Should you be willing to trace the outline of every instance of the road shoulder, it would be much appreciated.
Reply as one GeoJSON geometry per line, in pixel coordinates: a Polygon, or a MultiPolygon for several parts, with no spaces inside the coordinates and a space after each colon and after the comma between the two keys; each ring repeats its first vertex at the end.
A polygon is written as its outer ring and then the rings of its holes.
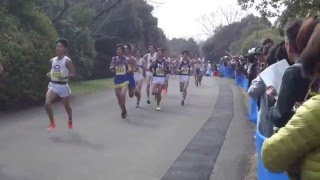
{"type": "Polygon", "coordinates": [[[219,155],[215,164],[211,175],[210,180],[238,180],[245,179],[245,176],[248,174],[250,165],[249,159],[252,154],[254,154],[255,149],[254,146],[254,128],[252,124],[248,120],[248,114],[244,102],[244,97],[241,91],[243,90],[233,84],[231,87],[234,95],[233,97],[234,101],[234,116],[231,123],[226,135],[225,140],[222,147],[219,155]]]}

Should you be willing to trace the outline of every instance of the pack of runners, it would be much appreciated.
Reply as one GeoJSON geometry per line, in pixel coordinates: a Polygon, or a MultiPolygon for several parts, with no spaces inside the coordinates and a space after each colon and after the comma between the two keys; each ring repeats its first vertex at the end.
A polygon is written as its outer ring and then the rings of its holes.
{"type": "MultiPolygon", "coordinates": [[[[156,103],[156,110],[161,111],[161,106],[162,95],[166,95],[168,91],[170,75],[174,78],[179,75],[181,98],[181,105],[184,106],[187,95],[187,90],[190,78],[193,74],[195,77],[195,82],[196,86],[201,85],[202,76],[205,74],[205,63],[200,54],[191,60],[189,51],[183,51],[180,56],[175,55],[170,58],[168,52],[161,48],[157,49],[154,44],[150,44],[148,48],[149,53],[143,56],[141,50],[136,47],[133,51],[133,46],[129,44],[116,46],[116,55],[111,60],[109,70],[114,73],[114,89],[118,102],[119,107],[121,111],[121,118],[127,118],[126,99],[127,91],[130,99],[136,97],[136,108],[139,108],[141,100],[143,83],[146,83],[147,104],[151,104],[150,95],[154,96],[156,103]]],[[[56,51],[57,57],[51,58],[51,70],[47,75],[50,80],[46,97],[45,108],[49,118],[50,124],[46,131],[51,132],[56,126],[51,105],[55,97],[60,97],[68,115],[68,128],[73,129],[72,109],[70,103],[71,90],[68,85],[69,80],[75,77],[75,68],[71,59],[66,56],[68,45],[68,41],[64,39],[59,39],[56,43],[56,51]]]]}

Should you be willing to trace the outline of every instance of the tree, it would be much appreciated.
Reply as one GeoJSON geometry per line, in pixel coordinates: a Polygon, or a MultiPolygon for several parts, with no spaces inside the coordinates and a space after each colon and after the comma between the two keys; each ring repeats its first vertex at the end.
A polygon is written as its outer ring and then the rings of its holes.
{"type": "Polygon", "coordinates": [[[192,55],[200,54],[200,50],[198,45],[196,41],[192,38],[189,38],[188,40],[181,38],[174,38],[169,41],[170,50],[171,54],[181,54],[179,53],[183,50],[188,50],[191,54],[192,55]]]}
{"type": "Polygon", "coordinates": [[[271,26],[271,24],[267,19],[263,18],[253,17],[252,15],[253,18],[251,22],[245,27],[242,29],[239,35],[239,39],[236,41],[230,44],[229,49],[232,55],[233,54],[240,54],[245,53],[247,52],[243,52],[242,45],[246,38],[251,35],[254,34],[254,40],[253,44],[258,42],[262,42],[260,40],[262,36],[262,32],[261,31],[265,29],[269,29],[271,26]],[[254,18],[256,18],[256,22],[254,22],[254,18]]]}
{"type": "Polygon", "coordinates": [[[49,59],[53,57],[54,53],[54,42],[57,37],[57,33],[51,22],[50,18],[36,6],[33,0],[17,0],[13,1],[9,0],[3,0],[0,9],[0,59],[5,69],[4,73],[0,76],[0,107],[3,108],[7,106],[5,105],[34,101],[38,101],[42,99],[47,88],[48,82],[46,75],[49,69],[49,59]]]}
{"type": "Polygon", "coordinates": [[[259,31],[260,34],[258,38],[256,37],[256,33],[254,32],[245,38],[242,42],[240,48],[241,46],[241,51],[238,53],[243,54],[249,53],[247,51],[253,47],[255,47],[257,42],[261,42],[266,39],[268,38],[272,39],[275,43],[277,43],[281,42],[284,38],[280,36],[279,31],[275,29],[270,28],[266,28],[259,31]]]}
{"type": "Polygon", "coordinates": [[[149,43],[153,43],[160,47],[167,48],[168,46],[166,37],[163,32],[158,26],[158,20],[152,15],[153,7],[147,3],[143,0],[127,0],[122,3],[122,5],[112,11],[108,17],[103,21],[97,29],[94,34],[95,40],[95,48],[97,52],[97,57],[94,63],[95,71],[95,77],[103,77],[107,76],[109,72],[106,70],[110,63],[111,57],[114,53],[114,50],[117,43],[130,43],[134,44],[143,50],[146,50],[149,43]]]}
{"type": "MultiPolygon", "coordinates": [[[[262,19],[254,16],[252,15],[248,15],[247,17],[243,18],[240,22],[236,22],[229,25],[223,27],[219,30],[217,31],[213,37],[207,39],[204,45],[203,46],[202,50],[207,59],[212,60],[216,60],[226,55],[225,51],[229,48],[231,44],[237,41],[241,38],[241,34],[249,34],[249,33],[245,31],[249,31],[248,27],[252,27],[256,26],[257,23],[260,24],[259,21],[266,21],[266,19],[262,19]]],[[[270,21],[270,23],[264,22],[267,24],[271,25],[270,21]]]]}
{"type": "Polygon", "coordinates": [[[254,7],[260,12],[262,16],[272,17],[279,16],[283,14],[283,7],[287,8],[285,13],[290,14],[294,16],[303,17],[320,10],[320,1],[316,0],[263,0],[238,0],[238,4],[244,9],[248,9],[252,7],[254,7]]]}
{"type": "Polygon", "coordinates": [[[202,29],[203,33],[209,37],[213,37],[216,32],[220,30],[223,26],[232,24],[232,23],[240,21],[242,18],[248,15],[248,13],[236,7],[232,6],[228,5],[230,6],[219,6],[219,10],[212,12],[213,13],[202,15],[199,19],[198,17],[198,22],[202,25],[202,29]]]}

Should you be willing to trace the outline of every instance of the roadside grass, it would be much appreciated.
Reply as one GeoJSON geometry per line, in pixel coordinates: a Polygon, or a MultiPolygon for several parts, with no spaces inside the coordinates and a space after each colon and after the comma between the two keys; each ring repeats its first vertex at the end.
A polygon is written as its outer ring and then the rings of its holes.
{"type": "MultiPolygon", "coordinates": [[[[249,169],[248,174],[245,178],[245,180],[257,180],[257,174],[256,176],[257,170],[257,165],[258,159],[257,152],[254,153],[254,154],[248,157],[249,161],[249,169]]],[[[242,92],[244,97],[244,101],[247,111],[249,111],[249,97],[247,93],[243,90],[242,92]]]]}
{"type": "Polygon", "coordinates": [[[69,83],[69,85],[72,91],[72,94],[75,96],[88,95],[102,90],[109,89],[113,87],[113,80],[112,78],[108,78],[106,79],[90,80],[86,81],[74,82],[69,83]]]}

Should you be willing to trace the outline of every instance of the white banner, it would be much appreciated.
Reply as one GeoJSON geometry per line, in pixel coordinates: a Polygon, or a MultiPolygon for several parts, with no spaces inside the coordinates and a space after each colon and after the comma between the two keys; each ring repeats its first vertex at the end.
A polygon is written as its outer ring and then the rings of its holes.
{"type": "Polygon", "coordinates": [[[267,87],[271,86],[275,88],[278,94],[279,94],[281,85],[282,83],[282,78],[285,71],[289,66],[289,65],[285,59],[284,59],[270,66],[260,73],[259,77],[260,76],[266,85],[267,87]]]}

